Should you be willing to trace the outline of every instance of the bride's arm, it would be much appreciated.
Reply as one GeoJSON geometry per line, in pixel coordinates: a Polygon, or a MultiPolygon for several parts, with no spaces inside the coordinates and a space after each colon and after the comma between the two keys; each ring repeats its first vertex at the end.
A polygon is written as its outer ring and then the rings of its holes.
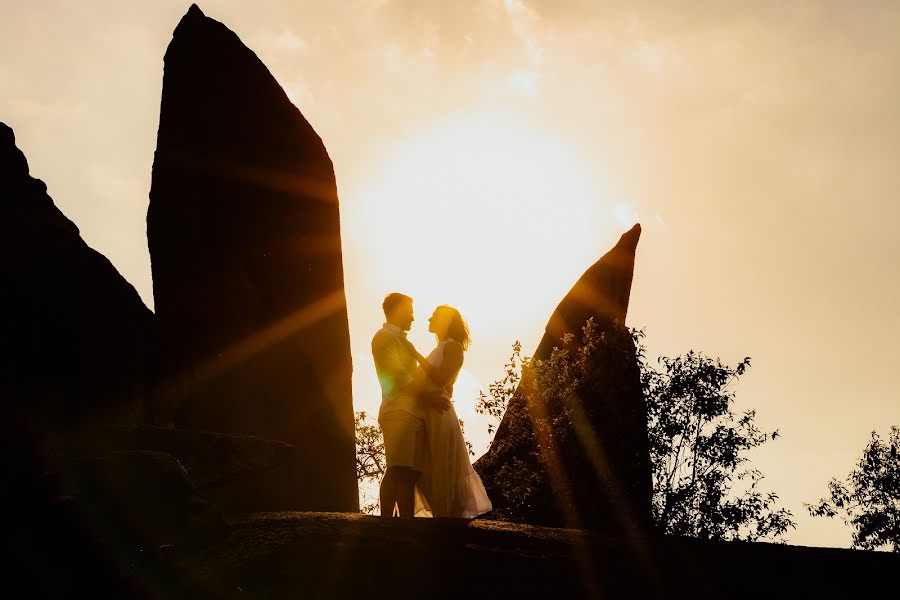
{"type": "Polygon", "coordinates": [[[443,358],[438,366],[433,365],[415,349],[412,344],[408,342],[410,350],[424,372],[433,383],[438,387],[442,387],[449,383],[460,369],[463,363],[464,358],[462,345],[454,341],[450,341],[444,348],[443,358]]]}

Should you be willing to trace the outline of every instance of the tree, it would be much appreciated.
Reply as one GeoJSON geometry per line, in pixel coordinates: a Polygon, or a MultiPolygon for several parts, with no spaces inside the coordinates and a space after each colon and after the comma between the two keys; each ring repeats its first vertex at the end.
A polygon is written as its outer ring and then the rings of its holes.
{"type": "MultiPolygon", "coordinates": [[[[653,509],[655,522],[668,534],[710,539],[751,541],[780,538],[795,525],[790,511],[776,508],[777,494],[758,489],[764,474],[751,467],[747,452],[779,436],[777,430],[770,433],[762,432],[755,423],[755,410],[748,410],[737,416],[734,411],[735,396],[732,387],[750,366],[750,357],[746,358],[733,367],[694,351],[674,358],[661,357],[657,360],[662,369],[655,369],[646,359],[643,345],[639,345],[639,360],[648,413],[648,430],[654,482],[653,509]]],[[[643,338],[643,332],[635,331],[636,342],[643,338]]]]}
{"type": "Polygon", "coordinates": [[[383,476],[386,469],[383,435],[379,426],[371,423],[365,411],[355,412],[356,458],[356,475],[360,487],[361,503],[361,512],[368,514],[375,514],[378,510],[377,501],[370,501],[364,489],[374,487],[383,476]]]}
{"type": "MultiPolygon", "coordinates": [[[[755,411],[747,411],[739,417],[733,412],[734,394],[731,387],[750,365],[749,357],[733,368],[693,351],[675,358],[659,358],[659,371],[646,360],[642,331],[630,330],[641,373],[641,382],[647,407],[648,431],[653,477],[653,518],[659,528],[669,534],[721,540],[779,539],[794,525],[790,511],[776,508],[777,494],[761,492],[757,486],[763,477],[759,470],[750,468],[746,452],[778,436],[777,432],[764,433],[754,424],[755,411]]],[[[475,410],[500,421],[516,394],[534,395],[531,403],[548,408],[545,420],[511,419],[509,425],[522,429],[504,437],[507,443],[517,444],[517,448],[541,447],[541,440],[555,440],[559,446],[572,431],[571,423],[578,422],[580,416],[572,411],[590,409],[572,401],[582,383],[590,379],[594,354],[604,352],[609,360],[627,359],[609,351],[624,345],[612,332],[599,333],[590,320],[583,329],[582,342],[574,351],[556,348],[546,362],[521,357],[521,345],[515,344],[503,378],[490,385],[488,394],[482,393],[475,410]]],[[[551,483],[534,473],[533,462],[524,456],[494,476],[519,482],[510,492],[509,518],[527,514],[542,497],[540,491],[551,483]]],[[[488,425],[489,435],[495,432],[494,424],[488,425]]],[[[572,339],[570,335],[563,344],[568,346],[572,339]]],[[[527,402],[514,402],[514,408],[527,402]]],[[[498,493],[505,493],[501,483],[498,493]]]]}
{"type": "MultiPolygon", "coordinates": [[[[510,401],[513,397],[520,383],[523,358],[521,354],[521,344],[517,339],[513,344],[511,357],[504,367],[505,373],[503,378],[494,382],[489,385],[489,395],[480,390],[476,407],[476,412],[490,416],[498,423],[502,420],[507,410],[510,401]]],[[[488,423],[487,430],[489,436],[493,436],[496,427],[495,423],[488,423]]]]}
{"type": "Polygon", "coordinates": [[[852,547],[873,550],[881,548],[900,554],[900,457],[897,452],[900,445],[900,427],[892,426],[887,442],[882,439],[875,430],[871,434],[871,438],[861,458],[844,482],[834,478],[828,483],[829,495],[814,504],[804,504],[812,516],[833,518],[839,515],[846,524],[853,528],[852,547]]]}

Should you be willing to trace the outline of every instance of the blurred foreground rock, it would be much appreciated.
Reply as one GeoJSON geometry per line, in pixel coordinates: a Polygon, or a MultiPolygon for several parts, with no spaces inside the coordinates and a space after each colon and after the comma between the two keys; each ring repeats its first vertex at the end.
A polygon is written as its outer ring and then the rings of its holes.
{"type": "Polygon", "coordinates": [[[74,514],[103,540],[121,547],[123,551],[151,551],[167,544],[204,544],[224,534],[225,521],[218,509],[196,493],[196,488],[181,463],[170,454],[156,451],[139,450],[112,452],[99,457],[68,460],[60,463],[57,473],[62,497],[68,499],[74,514]]]}
{"type": "Polygon", "coordinates": [[[18,548],[21,556],[36,553],[43,559],[36,568],[17,570],[5,583],[25,586],[37,596],[84,593],[131,598],[305,598],[310,599],[387,598],[398,599],[523,598],[756,599],[763,597],[842,599],[858,597],[880,597],[895,586],[900,557],[886,553],[737,542],[714,543],[674,538],[618,537],[580,531],[480,520],[467,523],[427,519],[385,522],[378,517],[331,513],[259,513],[231,522],[224,538],[203,549],[180,546],[125,559],[108,546],[81,547],[69,540],[57,538],[49,548],[26,539],[18,548]]]}
{"type": "Polygon", "coordinates": [[[96,454],[117,451],[151,450],[170,454],[178,459],[190,475],[192,481],[200,489],[216,487],[247,477],[251,477],[280,466],[293,457],[295,449],[285,442],[264,439],[251,436],[238,436],[213,432],[176,429],[151,426],[109,428],[103,436],[89,441],[89,447],[82,448],[82,452],[96,454]]]}
{"type": "Polygon", "coordinates": [[[252,487],[256,478],[267,477],[269,472],[278,469],[295,459],[296,449],[285,442],[249,436],[232,435],[212,432],[165,428],[152,426],[110,428],[101,435],[88,441],[77,451],[82,455],[100,456],[113,452],[146,450],[168,454],[177,459],[184,468],[193,485],[204,498],[212,502],[226,514],[242,510],[243,506],[235,506],[231,500],[236,496],[240,496],[246,487],[252,487]]]}
{"type": "Polygon", "coordinates": [[[27,454],[27,466],[7,470],[0,474],[4,495],[4,510],[17,516],[17,526],[42,529],[47,522],[59,521],[59,531],[46,531],[48,543],[71,539],[105,547],[124,560],[144,552],[155,553],[169,546],[201,547],[222,537],[226,529],[226,519],[234,486],[243,486],[292,459],[295,449],[283,442],[244,436],[143,426],[110,428],[86,437],[67,438],[44,454],[27,454]]]}

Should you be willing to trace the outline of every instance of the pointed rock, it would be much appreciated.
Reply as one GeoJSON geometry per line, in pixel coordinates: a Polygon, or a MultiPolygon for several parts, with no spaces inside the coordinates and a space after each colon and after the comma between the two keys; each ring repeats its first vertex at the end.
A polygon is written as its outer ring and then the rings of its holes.
{"type": "Polygon", "coordinates": [[[624,324],[629,302],[636,248],[641,230],[636,224],[614,247],[584,273],[554,312],[533,358],[542,361],[549,359],[554,348],[568,348],[572,357],[581,343],[582,329],[591,318],[604,338],[587,363],[585,378],[576,392],[575,406],[548,406],[534,390],[535,382],[526,376],[511,400],[488,452],[475,464],[496,510],[500,516],[530,523],[574,527],[586,527],[627,534],[650,531],[652,486],[646,411],[634,342],[624,324]],[[536,420],[546,422],[563,423],[552,439],[540,441],[536,420]],[[575,336],[567,347],[562,340],[567,332],[575,336]]]}
{"type": "Polygon", "coordinates": [[[26,157],[16,145],[12,129],[0,122],[0,279],[3,283],[0,304],[0,392],[4,412],[0,425],[0,444],[16,439],[24,442],[52,432],[65,434],[84,433],[102,426],[136,424],[142,419],[144,395],[148,382],[154,319],[136,292],[105,257],[89,247],[80,237],[78,229],[54,204],[43,182],[30,176],[26,157]]]}
{"type": "Polygon", "coordinates": [[[225,510],[357,510],[349,335],[343,277],[338,199],[333,166],[324,144],[261,61],[224,25],[207,17],[194,4],[179,23],[166,53],[159,128],[147,222],[156,310],[163,338],[161,405],[168,406],[177,426],[279,439],[298,448],[296,460],[247,484],[243,493],[219,501],[225,510]]]}
{"type": "Polygon", "coordinates": [[[543,337],[535,353],[535,358],[542,359],[548,358],[553,347],[562,347],[562,335],[568,332],[578,334],[588,318],[593,318],[601,331],[609,328],[615,322],[625,324],[632,283],[636,248],[641,234],[640,224],[635,224],[630,230],[621,236],[617,244],[586,271],[560,303],[550,318],[543,337]]]}

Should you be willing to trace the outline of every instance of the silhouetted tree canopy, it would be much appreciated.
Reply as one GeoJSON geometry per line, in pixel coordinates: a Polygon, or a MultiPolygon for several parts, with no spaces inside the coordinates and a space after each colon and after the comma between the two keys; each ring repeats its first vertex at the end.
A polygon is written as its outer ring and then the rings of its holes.
{"type": "MultiPolygon", "coordinates": [[[[777,494],[759,490],[762,473],[751,466],[746,452],[779,435],[761,431],[754,422],[755,410],[735,415],[732,386],[751,364],[748,357],[733,368],[693,351],[675,358],[660,357],[658,368],[646,361],[642,331],[630,330],[637,353],[648,417],[648,433],[653,471],[653,517],[660,530],[668,534],[719,540],[777,540],[795,526],[790,511],[776,507],[777,494]]],[[[500,422],[515,393],[536,395],[534,402],[547,408],[547,418],[536,423],[531,419],[516,419],[509,422],[520,428],[502,442],[540,449],[542,439],[559,441],[571,432],[570,423],[580,418],[570,413],[580,405],[571,401],[581,383],[589,378],[593,354],[623,345],[609,332],[600,335],[590,320],[582,331],[582,344],[574,351],[555,349],[548,360],[540,361],[521,356],[521,345],[516,341],[503,378],[490,385],[488,394],[481,393],[476,410],[500,422]],[[522,444],[525,438],[533,438],[533,444],[522,444]]],[[[541,492],[549,484],[531,467],[536,457],[524,456],[508,465],[500,476],[500,493],[510,492],[506,517],[514,519],[533,511],[532,501],[545,497],[541,492]]],[[[496,428],[491,423],[487,433],[492,434],[496,428]]]]}
{"type": "MultiPolygon", "coordinates": [[[[753,541],[767,539],[777,540],[795,525],[790,511],[776,507],[777,494],[758,489],[764,474],[752,467],[746,452],[778,437],[777,430],[770,433],[762,432],[755,423],[755,410],[748,410],[739,415],[734,412],[735,395],[731,387],[750,367],[750,357],[746,358],[733,367],[694,351],[674,358],[660,357],[656,368],[646,360],[643,346],[639,344],[639,355],[648,413],[648,429],[654,481],[653,511],[655,521],[668,534],[708,539],[753,541]]],[[[637,343],[643,338],[643,332],[634,332],[637,343]]]]}
{"type": "Polygon", "coordinates": [[[834,517],[840,516],[845,523],[853,528],[852,544],[854,548],[873,550],[884,548],[900,554],[900,457],[897,452],[900,445],[900,427],[892,426],[888,439],[884,441],[875,430],[871,434],[871,438],[854,470],[847,476],[845,482],[835,478],[828,483],[829,495],[814,503],[805,505],[812,516],[834,517]]]}
{"type": "MultiPolygon", "coordinates": [[[[370,486],[375,482],[379,481],[386,471],[386,464],[383,435],[379,426],[371,419],[367,415],[365,411],[355,412],[356,460],[356,476],[361,489],[367,482],[370,486]]],[[[377,502],[367,502],[361,505],[361,512],[368,514],[376,514],[378,506],[377,502]]]]}

